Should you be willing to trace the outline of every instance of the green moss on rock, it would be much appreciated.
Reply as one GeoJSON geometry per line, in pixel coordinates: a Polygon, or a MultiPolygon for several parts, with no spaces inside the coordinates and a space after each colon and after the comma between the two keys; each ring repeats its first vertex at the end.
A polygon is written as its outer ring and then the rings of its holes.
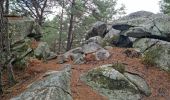
{"type": "Polygon", "coordinates": [[[92,81],[98,84],[101,84],[99,85],[103,88],[111,89],[115,89],[119,90],[123,88],[126,88],[130,85],[124,80],[118,80],[110,79],[110,78],[103,75],[103,68],[99,68],[95,69],[90,72],[88,72],[90,73],[86,76],[89,77],[90,80],[88,81],[92,81]]]}
{"type": "Polygon", "coordinates": [[[125,71],[125,66],[121,63],[117,63],[119,62],[116,63],[111,66],[108,66],[112,68],[113,68],[121,73],[124,73],[125,71]]]}
{"type": "Polygon", "coordinates": [[[160,55],[161,50],[162,50],[161,46],[157,46],[145,52],[143,58],[142,59],[142,63],[150,66],[156,65],[156,59],[158,59],[160,55]]]}

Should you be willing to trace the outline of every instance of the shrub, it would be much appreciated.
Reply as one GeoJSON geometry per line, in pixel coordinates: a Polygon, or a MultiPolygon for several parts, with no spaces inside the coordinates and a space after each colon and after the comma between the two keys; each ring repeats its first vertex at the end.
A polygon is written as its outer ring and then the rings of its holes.
{"type": "Polygon", "coordinates": [[[111,66],[109,67],[111,67],[120,72],[120,73],[124,73],[125,71],[125,66],[121,63],[117,63],[119,62],[115,63],[111,66]]]}
{"type": "Polygon", "coordinates": [[[109,45],[110,46],[114,46],[113,43],[113,41],[118,41],[119,37],[120,36],[115,36],[117,35],[113,36],[112,38],[105,38],[103,41],[102,46],[104,47],[109,45]]]}
{"type": "Polygon", "coordinates": [[[144,53],[144,55],[142,59],[142,63],[149,66],[153,66],[156,65],[156,59],[159,57],[160,53],[159,55],[161,48],[162,47],[155,47],[157,48],[153,48],[144,53]]]}

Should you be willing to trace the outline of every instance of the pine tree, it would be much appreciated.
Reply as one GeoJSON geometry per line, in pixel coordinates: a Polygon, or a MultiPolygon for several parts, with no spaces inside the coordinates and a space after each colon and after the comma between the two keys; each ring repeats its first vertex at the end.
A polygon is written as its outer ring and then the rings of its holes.
{"type": "Polygon", "coordinates": [[[165,14],[170,14],[170,0],[163,0],[161,1],[160,2],[161,12],[163,12],[165,14]]]}

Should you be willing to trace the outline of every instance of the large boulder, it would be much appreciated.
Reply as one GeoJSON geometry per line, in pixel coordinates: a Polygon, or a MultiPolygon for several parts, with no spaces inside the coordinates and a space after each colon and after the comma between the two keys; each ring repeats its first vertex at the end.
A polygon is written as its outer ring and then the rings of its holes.
{"type": "Polygon", "coordinates": [[[102,48],[99,44],[93,42],[91,42],[87,44],[84,44],[82,47],[84,53],[86,54],[95,52],[102,48]]]}
{"type": "Polygon", "coordinates": [[[150,37],[151,36],[151,32],[149,32],[149,30],[143,27],[135,27],[131,28],[122,34],[129,37],[138,38],[150,37]]]}
{"type": "Polygon", "coordinates": [[[0,59],[3,63],[7,63],[6,64],[10,62],[11,61],[6,61],[7,59],[5,59],[8,55],[8,59],[14,59],[15,59],[12,63],[15,67],[20,68],[25,68],[26,65],[28,60],[29,60],[29,57],[32,56],[32,51],[33,51],[31,47],[31,39],[26,36],[29,34],[34,23],[34,21],[32,19],[24,18],[17,17],[12,19],[11,17],[9,20],[9,17],[5,16],[8,18],[8,30],[10,42],[11,54],[11,55],[0,54],[3,56],[4,56],[4,57],[0,59]]]}
{"type": "Polygon", "coordinates": [[[37,45],[39,46],[34,50],[34,54],[37,58],[41,59],[41,58],[45,59],[52,58],[56,56],[56,54],[50,51],[50,49],[47,43],[45,42],[41,42],[37,45]]]}
{"type": "Polygon", "coordinates": [[[103,41],[103,39],[99,36],[96,36],[92,37],[87,40],[86,39],[86,44],[90,43],[91,42],[96,43],[102,45],[103,41]]]}
{"type": "Polygon", "coordinates": [[[132,42],[128,36],[120,35],[118,40],[116,41],[114,41],[111,43],[118,47],[132,47],[133,43],[132,42]]]}
{"type": "MultiPolygon", "coordinates": [[[[113,29],[121,31],[118,36],[119,36],[117,40],[116,38],[116,41],[113,41],[112,44],[113,44],[120,47],[131,47],[133,43],[135,46],[136,42],[136,41],[140,41],[140,38],[148,38],[161,40],[170,42],[170,27],[169,22],[170,18],[168,15],[160,14],[154,14],[150,12],[144,11],[139,11],[130,14],[126,16],[114,21],[112,27],[113,29]]],[[[155,43],[157,41],[153,41],[148,44],[149,45],[151,45],[155,43]]],[[[141,48],[145,49],[142,47],[141,47],[141,48]]],[[[147,49],[147,47],[144,48],[147,49]]],[[[143,44],[142,46],[144,46],[143,44]]]]}
{"type": "Polygon", "coordinates": [[[70,60],[71,60],[75,63],[73,64],[83,64],[89,61],[102,60],[105,60],[109,58],[110,56],[110,52],[109,54],[108,50],[106,50],[100,46],[98,42],[99,42],[98,39],[99,39],[100,41],[101,37],[96,36],[94,37],[93,37],[88,40],[87,41],[82,47],[78,47],[74,49],[70,50],[63,54],[59,56],[58,56],[57,60],[58,61],[56,62],[61,64],[66,62],[70,60]],[[89,59],[90,56],[90,60],[89,59]]]}
{"type": "Polygon", "coordinates": [[[86,62],[85,59],[85,55],[79,54],[78,56],[77,54],[74,60],[73,59],[74,63],[75,64],[84,64],[86,62]]]}
{"type": "Polygon", "coordinates": [[[170,46],[169,42],[167,46],[167,44],[161,44],[163,43],[159,44],[158,44],[147,50],[144,54],[145,57],[147,57],[151,55],[152,55],[154,63],[156,63],[154,64],[158,66],[156,67],[161,67],[159,68],[163,69],[167,71],[170,71],[170,61],[169,63],[170,59],[170,46]]]}
{"type": "Polygon", "coordinates": [[[103,46],[113,45],[111,44],[116,43],[117,43],[117,42],[119,39],[120,35],[120,31],[118,30],[116,30],[112,28],[113,29],[110,29],[108,33],[107,33],[103,39],[103,46]]]}
{"type": "Polygon", "coordinates": [[[107,64],[109,65],[103,65],[99,67],[95,68],[91,70],[87,73],[82,76],[81,79],[81,80],[85,82],[94,89],[98,91],[103,95],[107,96],[109,99],[110,100],[140,100],[141,98],[141,93],[145,95],[150,95],[150,90],[147,85],[145,81],[138,76],[133,76],[135,77],[135,79],[131,79],[131,75],[132,76],[129,72],[128,74],[130,77],[130,78],[123,74],[125,73],[121,70],[120,70],[121,68],[115,69],[112,64],[107,64]],[[139,81],[141,82],[143,83],[139,83],[139,81]],[[119,69],[119,71],[117,70],[119,69]],[[140,86],[141,85],[143,86],[140,86]],[[144,86],[146,87],[143,87],[144,86]]]}
{"type": "Polygon", "coordinates": [[[161,40],[156,39],[142,38],[141,39],[137,39],[137,40],[133,42],[133,48],[138,48],[136,49],[140,50],[141,53],[144,53],[145,51],[153,46],[161,40]]]}
{"type": "Polygon", "coordinates": [[[144,56],[143,57],[144,63],[148,64],[155,65],[160,68],[164,70],[169,71],[170,69],[170,61],[169,63],[170,59],[170,43],[168,42],[163,41],[159,41],[153,45],[144,52],[144,56]]]}
{"type": "Polygon", "coordinates": [[[57,64],[62,64],[69,61],[68,57],[67,59],[65,55],[58,55],[56,60],[57,62],[57,64]]]}
{"type": "Polygon", "coordinates": [[[83,54],[83,50],[82,47],[79,47],[72,49],[68,51],[65,53],[64,54],[65,57],[68,58],[72,55],[75,54],[83,54]]]}
{"type": "Polygon", "coordinates": [[[148,18],[150,16],[154,14],[154,13],[146,11],[139,11],[132,13],[126,16],[121,18],[122,19],[126,20],[131,19],[145,17],[143,18],[148,18]]]}
{"type": "Polygon", "coordinates": [[[109,58],[110,57],[110,53],[107,51],[109,50],[102,49],[98,50],[95,54],[96,58],[96,60],[105,60],[109,58]]]}
{"type": "MultiPolygon", "coordinates": [[[[27,64],[27,63],[29,59],[29,58],[33,56],[33,48],[31,46],[32,42],[31,44],[31,39],[27,38],[23,38],[25,39],[19,41],[15,41],[15,42],[11,44],[11,54],[12,54],[10,58],[13,59],[15,59],[12,63],[14,66],[20,69],[24,69],[27,64]]],[[[8,62],[10,61],[6,62],[6,63],[10,63],[8,62]]]]}
{"type": "Polygon", "coordinates": [[[125,35],[121,35],[121,31],[120,30],[112,29],[105,35],[105,37],[103,39],[103,46],[106,46],[111,45],[112,46],[113,45],[119,47],[132,47],[132,42],[130,38],[131,37],[129,37],[125,35]]]}
{"type": "Polygon", "coordinates": [[[142,93],[146,95],[146,96],[150,96],[151,95],[151,91],[149,87],[148,86],[148,85],[143,78],[136,74],[125,73],[124,75],[134,84],[135,84],[140,91],[142,93]]]}
{"type": "Polygon", "coordinates": [[[107,29],[107,25],[103,22],[99,21],[95,23],[94,24],[91,29],[87,34],[86,39],[90,39],[88,38],[96,36],[104,37],[106,33],[107,29]]]}
{"type": "Polygon", "coordinates": [[[11,37],[11,42],[14,43],[17,41],[19,41],[25,39],[27,37],[33,38],[36,39],[40,39],[41,35],[42,35],[42,31],[40,25],[34,21],[34,19],[26,17],[18,17],[20,16],[16,17],[18,16],[14,17],[9,16],[7,17],[9,20],[9,26],[8,31],[11,37]]]}
{"type": "Polygon", "coordinates": [[[33,26],[35,22],[33,21],[35,20],[27,18],[23,18],[21,19],[9,19],[9,29],[8,30],[11,37],[11,42],[12,44],[18,41],[25,39],[32,31],[33,26]]]}
{"type": "Polygon", "coordinates": [[[69,60],[73,60],[74,64],[82,64],[86,61],[84,61],[84,56],[85,56],[83,51],[82,48],[83,47],[78,47],[73,49],[72,49],[63,54],[58,56],[57,59],[57,63],[62,64],[69,61],[69,60]]]}
{"type": "MultiPolygon", "coordinates": [[[[28,37],[32,32],[35,27],[35,23],[33,19],[25,17],[17,16],[12,16],[8,15],[4,17],[7,17],[8,19],[8,30],[10,42],[11,54],[12,55],[9,55],[1,54],[5,57],[1,59],[0,59],[2,62],[7,64],[8,63],[12,62],[12,64],[16,67],[21,68],[25,68],[27,62],[31,56],[34,56],[32,52],[33,52],[32,41],[33,39],[29,37],[28,37]],[[5,61],[6,56],[8,56],[8,60],[11,59],[11,61],[5,61]]],[[[36,32],[35,34],[37,34],[36,32]]]]}
{"type": "Polygon", "coordinates": [[[67,59],[71,58],[72,61],[73,59],[74,64],[81,64],[85,63],[84,58],[85,55],[83,51],[82,47],[78,47],[76,48],[71,50],[65,53],[64,55],[67,59]]]}
{"type": "Polygon", "coordinates": [[[47,72],[42,79],[36,82],[35,82],[31,85],[30,85],[26,91],[22,93],[18,96],[11,99],[12,100],[72,100],[70,86],[71,69],[71,66],[66,64],[64,70],[60,71],[55,71],[47,72]]]}
{"type": "Polygon", "coordinates": [[[120,34],[119,35],[120,31],[112,28],[113,29],[109,30],[109,32],[105,35],[104,39],[108,39],[109,40],[113,38],[115,36],[119,36],[120,34]]]}
{"type": "Polygon", "coordinates": [[[170,23],[169,25],[170,17],[168,15],[160,14],[153,14],[149,12],[143,11],[139,11],[126,16],[120,19],[115,21],[112,27],[115,29],[119,30],[121,31],[121,35],[128,36],[128,37],[141,38],[147,37],[148,38],[158,39],[168,41],[170,41],[170,23]]]}
{"type": "Polygon", "coordinates": [[[134,43],[133,47],[136,48],[137,48],[144,54],[143,59],[144,63],[148,64],[157,65],[157,67],[161,67],[159,68],[163,69],[167,71],[170,71],[170,61],[169,63],[170,59],[170,42],[169,42],[158,40],[146,38],[142,39],[140,39],[134,43]]]}

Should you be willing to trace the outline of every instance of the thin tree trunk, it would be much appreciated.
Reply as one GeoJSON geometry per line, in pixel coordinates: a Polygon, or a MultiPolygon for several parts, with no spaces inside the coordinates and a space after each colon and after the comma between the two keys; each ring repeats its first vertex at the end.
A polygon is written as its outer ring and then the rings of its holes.
{"type": "Polygon", "coordinates": [[[61,43],[62,39],[61,41],[63,29],[63,20],[64,8],[64,2],[63,0],[62,10],[60,18],[60,26],[59,39],[59,51],[58,51],[60,55],[61,49],[61,43]]]}
{"type": "MultiPolygon", "coordinates": [[[[10,56],[11,55],[10,44],[10,39],[8,29],[8,19],[6,18],[4,18],[5,34],[5,43],[7,55],[10,56]]],[[[4,0],[6,1],[5,4],[5,12],[4,10],[5,15],[8,15],[9,13],[9,0],[4,0]]],[[[8,59],[8,58],[7,57],[7,59],[8,59]]]]}
{"type": "Polygon", "coordinates": [[[41,15],[38,17],[38,23],[42,28],[43,20],[43,19],[41,15]]]}
{"type": "Polygon", "coordinates": [[[72,34],[73,22],[73,15],[71,15],[70,23],[68,35],[67,44],[67,50],[68,52],[71,48],[71,42],[72,36],[73,32],[72,34]]]}
{"type": "Polygon", "coordinates": [[[3,65],[2,67],[3,63],[2,58],[4,57],[2,56],[3,50],[3,40],[4,30],[4,26],[3,13],[3,8],[4,0],[0,0],[0,53],[1,51],[0,60],[0,94],[4,93],[3,92],[3,91],[2,87],[3,89],[2,84],[2,69],[3,65]]]}
{"type": "Polygon", "coordinates": [[[2,65],[0,63],[0,96],[3,92],[3,90],[2,87],[3,89],[2,82],[2,65]]]}
{"type": "MultiPolygon", "coordinates": [[[[6,54],[7,56],[6,57],[7,62],[10,56],[11,57],[10,40],[8,29],[8,19],[6,18],[4,18],[5,33],[5,42],[6,54]]],[[[13,58],[12,57],[11,59],[7,65],[8,77],[10,85],[12,85],[16,83],[13,71],[13,67],[12,62],[13,62],[13,58]]],[[[9,14],[9,0],[6,0],[5,5],[5,13],[4,11],[5,15],[7,15],[9,14]]]]}
{"type": "MultiPolygon", "coordinates": [[[[73,24],[74,18],[73,10],[72,11],[71,10],[70,23],[68,34],[67,43],[67,49],[65,50],[69,51],[71,48],[72,44],[70,43],[72,43],[73,33],[73,26],[74,22],[73,24]]],[[[72,3],[72,9],[73,9],[75,5],[75,0],[73,0],[72,3]]]]}
{"type": "Polygon", "coordinates": [[[5,7],[5,14],[9,14],[9,0],[6,0],[5,7]]]}
{"type": "Polygon", "coordinates": [[[16,59],[14,58],[12,58],[8,64],[7,67],[9,80],[10,85],[14,85],[16,82],[14,75],[12,62],[16,59]]]}

